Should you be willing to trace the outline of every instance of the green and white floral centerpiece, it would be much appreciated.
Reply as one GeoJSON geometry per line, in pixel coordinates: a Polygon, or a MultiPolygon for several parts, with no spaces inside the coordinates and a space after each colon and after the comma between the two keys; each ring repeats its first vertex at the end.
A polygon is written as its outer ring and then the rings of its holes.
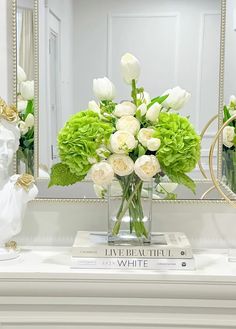
{"type": "MultiPolygon", "coordinates": [[[[107,78],[93,80],[93,90],[100,103],[93,101],[89,102],[88,109],[77,113],[71,117],[59,134],[58,139],[58,145],[61,162],[52,167],[50,186],[55,185],[66,186],[80,181],[87,177],[91,177],[95,185],[95,189],[105,196],[108,190],[109,216],[108,242],[137,244],[150,243],[151,239],[151,201],[153,194],[153,181],[159,189],[163,177],[168,177],[170,182],[182,184],[195,191],[195,182],[185,174],[194,169],[199,159],[200,153],[200,138],[196,133],[188,118],[181,116],[178,112],[190,98],[190,94],[179,87],[168,90],[161,95],[152,99],[145,90],[137,85],[140,74],[140,62],[132,55],[127,53],[121,59],[121,69],[124,81],[131,86],[131,100],[118,103],[114,101],[116,94],[114,84],[107,78]],[[114,181],[119,185],[119,189],[111,187],[114,181]]],[[[167,196],[173,199],[175,195],[167,191],[167,196]]]]}

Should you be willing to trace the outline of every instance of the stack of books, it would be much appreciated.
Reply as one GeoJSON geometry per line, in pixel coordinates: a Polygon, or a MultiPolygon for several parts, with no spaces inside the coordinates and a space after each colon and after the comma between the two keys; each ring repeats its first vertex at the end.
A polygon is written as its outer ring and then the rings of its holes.
{"type": "Polygon", "coordinates": [[[185,234],[180,232],[168,233],[160,233],[152,234],[152,243],[149,245],[136,246],[126,245],[107,245],[107,233],[98,232],[78,231],[72,248],[72,263],[71,268],[86,269],[122,269],[126,270],[135,269],[145,270],[143,269],[154,270],[195,270],[195,263],[191,246],[185,234]]]}

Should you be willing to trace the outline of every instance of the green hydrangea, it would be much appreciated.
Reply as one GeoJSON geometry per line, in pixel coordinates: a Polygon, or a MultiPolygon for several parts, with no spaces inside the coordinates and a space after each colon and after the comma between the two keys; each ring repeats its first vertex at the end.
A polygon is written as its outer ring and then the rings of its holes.
{"type": "Polygon", "coordinates": [[[155,136],[161,140],[161,145],[157,153],[157,157],[159,161],[162,168],[167,174],[174,175],[182,174],[190,172],[194,169],[200,157],[200,136],[196,134],[194,128],[187,118],[175,113],[167,113],[165,112],[160,114],[158,123],[155,128],[156,129],[155,136]]]}
{"type": "Polygon", "coordinates": [[[95,112],[89,110],[80,112],[72,116],[59,133],[58,138],[58,142],[59,154],[62,162],[68,166],[71,172],[81,177],[86,176],[86,175],[91,167],[91,158],[97,158],[96,150],[102,144],[107,142],[113,130],[113,126],[109,123],[103,122],[95,112]]]}

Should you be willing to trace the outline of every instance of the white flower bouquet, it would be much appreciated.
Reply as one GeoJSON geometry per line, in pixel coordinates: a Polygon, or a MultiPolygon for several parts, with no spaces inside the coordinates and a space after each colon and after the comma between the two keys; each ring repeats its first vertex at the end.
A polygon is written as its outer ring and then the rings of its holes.
{"type": "Polygon", "coordinates": [[[113,217],[110,235],[113,240],[120,234],[123,221],[128,223],[128,233],[137,237],[140,242],[150,242],[150,231],[146,224],[150,218],[150,211],[145,217],[142,202],[143,196],[151,195],[153,180],[158,186],[158,191],[173,199],[175,195],[166,188],[159,185],[163,176],[168,177],[171,182],[184,185],[194,191],[196,184],[185,174],[194,170],[200,155],[200,138],[196,133],[188,118],[181,116],[178,112],[190,98],[190,94],[179,87],[168,90],[152,100],[144,88],[136,87],[141,71],[140,62],[132,55],[127,53],[121,59],[121,71],[125,82],[131,86],[131,99],[118,103],[114,101],[116,93],[113,83],[107,78],[93,80],[93,91],[99,102],[90,101],[87,110],[79,112],[72,116],[60,132],[58,138],[58,145],[61,162],[52,167],[50,186],[55,185],[66,186],[80,181],[89,176],[95,184],[95,189],[101,196],[105,195],[107,190],[115,178],[119,185],[120,202],[116,213],[113,217]],[[145,184],[149,185],[148,189],[142,190],[145,184]]]}

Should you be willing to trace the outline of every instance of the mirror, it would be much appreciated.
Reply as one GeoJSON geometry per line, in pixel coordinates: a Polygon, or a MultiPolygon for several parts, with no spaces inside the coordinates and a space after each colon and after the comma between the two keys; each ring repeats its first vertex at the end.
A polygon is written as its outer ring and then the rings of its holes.
{"type": "MultiPolygon", "coordinates": [[[[225,122],[229,119],[236,114],[236,83],[235,79],[236,71],[236,65],[235,61],[236,51],[236,3],[232,0],[228,0],[226,8],[226,22],[225,45],[225,78],[224,101],[224,106],[223,121],[225,122]]],[[[222,164],[221,181],[225,186],[226,193],[230,194],[230,198],[235,197],[236,191],[236,119],[231,122],[225,127],[223,131],[222,144],[222,164]]]]}
{"type": "MultiPolygon", "coordinates": [[[[35,0],[37,11],[35,15],[38,25],[37,35],[39,79],[38,84],[38,94],[34,96],[38,101],[38,132],[34,154],[38,160],[35,174],[38,178],[39,198],[96,198],[91,182],[83,182],[67,188],[54,187],[48,190],[49,175],[51,166],[59,161],[57,146],[57,134],[72,114],[87,108],[89,101],[94,99],[92,84],[94,78],[109,76],[118,91],[117,102],[130,98],[128,86],[124,85],[119,70],[120,57],[127,52],[133,53],[141,61],[142,71],[140,82],[152,96],[160,95],[166,90],[178,85],[191,93],[191,99],[181,111],[182,115],[188,116],[199,134],[211,118],[218,113],[219,91],[221,28],[221,0],[157,0],[137,1],[129,0],[116,1],[112,0],[35,0]]],[[[196,195],[179,185],[176,190],[178,199],[199,199],[212,185],[211,179],[204,179],[199,166],[190,174],[197,184],[196,195]]],[[[211,140],[218,128],[214,122],[206,132],[202,141],[201,160],[202,166],[208,177],[208,156],[211,140]]],[[[22,19],[18,18],[17,22],[18,36],[17,47],[20,57],[22,26],[22,19]]],[[[24,3],[33,4],[33,0],[17,0],[17,17],[24,3]]],[[[211,199],[219,198],[218,193],[213,191],[207,196],[211,199]]],[[[24,56],[32,59],[31,48],[24,51],[24,56]]],[[[28,73],[28,68],[23,67],[29,80],[34,78],[28,73]]],[[[27,41],[31,38],[28,33],[27,41]]],[[[29,133],[32,126],[27,129],[29,133]]],[[[29,120],[29,126],[33,122],[29,120]]]]}

